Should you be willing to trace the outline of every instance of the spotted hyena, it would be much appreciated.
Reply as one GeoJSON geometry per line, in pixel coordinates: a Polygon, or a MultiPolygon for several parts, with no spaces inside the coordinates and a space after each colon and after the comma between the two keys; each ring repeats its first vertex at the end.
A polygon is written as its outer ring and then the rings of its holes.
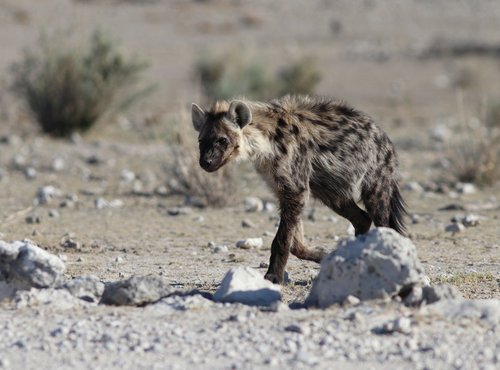
{"type": "Polygon", "coordinates": [[[272,243],[269,267],[265,277],[276,284],[282,282],[289,252],[302,259],[320,262],[324,255],[323,251],[308,248],[304,245],[301,214],[310,194],[337,213],[350,221],[354,227],[356,235],[366,233],[372,225],[390,227],[405,235],[404,217],[406,213],[405,204],[400,194],[397,177],[397,161],[394,147],[387,135],[368,116],[344,103],[326,98],[303,96],[287,96],[267,103],[240,100],[216,102],[207,112],[194,103],[192,106],[192,124],[199,133],[200,166],[206,171],[214,172],[233,159],[247,159],[252,161],[258,173],[262,176],[278,199],[281,219],[277,233],[272,243]],[[363,202],[366,212],[358,206],[357,202],[363,202]]]}

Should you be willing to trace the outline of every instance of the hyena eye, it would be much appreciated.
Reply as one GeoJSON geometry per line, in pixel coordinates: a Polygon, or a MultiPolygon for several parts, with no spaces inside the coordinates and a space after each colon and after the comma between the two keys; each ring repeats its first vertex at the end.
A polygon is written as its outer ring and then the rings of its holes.
{"type": "Polygon", "coordinates": [[[224,137],[220,137],[222,138],[217,139],[216,143],[222,146],[226,146],[228,143],[228,139],[224,137]]]}

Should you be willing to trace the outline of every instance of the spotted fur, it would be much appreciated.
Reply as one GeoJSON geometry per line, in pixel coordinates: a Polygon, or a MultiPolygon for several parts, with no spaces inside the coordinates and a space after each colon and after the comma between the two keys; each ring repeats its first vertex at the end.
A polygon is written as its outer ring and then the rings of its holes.
{"type": "Polygon", "coordinates": [[[304,245],[302,225],[300,217],[310,194],[340,215],[348,219],[354,227],[356,235],[366,233],[371,225],[391,227],[402,234],[406,233],[404,222],[406,207],[400,193],[397,178],[397,160],[395,150],[389,138],[373,121],[370,117],[344,103],[326,98],[303,96],[287,96],[266,103],[236,100],[231,102],[218,101],[208,111],[204,111],[194,103],[192,109],[193,125],[199,132],[200,164],[206,171],[214,171],[233,159],[247,159],[253,162],[256,169],[279,200],[281,218],[278,230],[272,244],[270,263],[266,278],[276,283],[283,282],[284,270],[290,252],[299,258],[319,262],[324,255],[323,251],[311,249],[304,245]],[[359,207],[357,203],[363,203],[367,211],[359,207]]]}

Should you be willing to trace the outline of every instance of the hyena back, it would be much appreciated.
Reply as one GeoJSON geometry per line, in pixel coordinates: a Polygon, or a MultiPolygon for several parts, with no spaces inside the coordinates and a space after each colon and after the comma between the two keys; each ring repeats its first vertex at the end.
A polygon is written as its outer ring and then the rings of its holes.
{"type": "Polygon", "coordinates": [[[290,252],[301,259],[320,262],[325,252],[305,247],[303,240],[301,214],[310,194],[351,222],[357,235],[367,232],[371,225],[390,227],[404,235],[406,231],[404,223],[406,208],[400,193],[397,178],[397,160],[394,148],[388,137],[368,116],[344,103],[324,98],[316,98],[305,96],[288,96],[266,103],[236,100],[230,102],[218,101],[206,112],[194,103],[192,107],[192,120],[194,128],[199,132],[200,166],[208,172],[214,172],[232,159],[250,159],[279,200],[281,218],[277,233],[272,243],[270,263],[265,278],[276,283],[283,282],[284,270],[290,252]],[[363,202],[366,211],[357,206],[357,202],[363,202]]]}

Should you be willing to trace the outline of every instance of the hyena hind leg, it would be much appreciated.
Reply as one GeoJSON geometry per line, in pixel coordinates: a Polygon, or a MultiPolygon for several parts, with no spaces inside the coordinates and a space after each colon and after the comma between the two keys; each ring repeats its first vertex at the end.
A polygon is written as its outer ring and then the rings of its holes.
{"type": "Polygon", "coordinates": [[[405,203],[401,196],[397,183],[394,183],[389,186],[383,186],[379,184],[368,189],[363,192],[363,200],[367,210],[374,223],[378,227],[389,227],[395,230],[402,235],[406,235],[407,233],[404,221],[404,218],[407,213],[405,203]]]}
{"type": "Polygon", "coordinates": [[[324,249],[316,248],[311,248],[306,246],[303,241],[303,230],[302,221],[296,228],[294,233],[293,242],[291,250],[291,253],[300,259],[305,260],[314,261],[312,262],[320,263],[323,258],[327,253],[324,249]]]}
{"type": "Polygon", "coordinates": [[[364,234],[369,231],[372,221],[368,213],[363,210],[352,200],[348,200],[342,201],[327,199],[327,202],[324,201],[325,204],[334,211],[341,216],[349,220],[354,227],[356,236],[364,234]]]}

